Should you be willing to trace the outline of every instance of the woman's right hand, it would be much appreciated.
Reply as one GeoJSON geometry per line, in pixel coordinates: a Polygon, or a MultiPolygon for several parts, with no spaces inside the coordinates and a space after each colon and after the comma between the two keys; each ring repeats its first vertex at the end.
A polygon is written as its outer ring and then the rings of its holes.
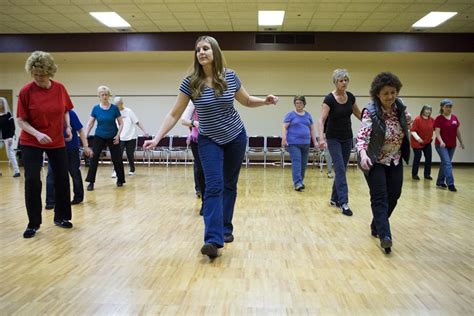
{"type": "Polygon", "coordinates": [[[158,142],[159,141],[155,141],[155,139],[151,140],[146,140],[143,145],[143,148],[146,150],[151,149],[157,146],[158,142]]]}
{"type": "Polygon", "coordinates": [[[43,133],[39,132],[35,135],[35,137],[41,145],[42,144],[47,144],[52,142],[52,139],[47,135],[43,133]]]}
{"type": "Polygon", "coordinates": [[[444,142],[440,142],[440,146],[441,148],[445,148],[446,146],[444,142]]]}
{"type": "Polygon", "coordinates": [[[282,139],[282,140],[281,144],[283,148],[284,148],[288,147],[288,143],[286,139],[282,139]]]}
{"type": "Polygon", "coordinates": [[[368,156],[365,151],[361,151],[360,154],[360,167],[364,170],[368,171],[372,165],[372,161],[371,160],[368,156]]]}
{"type": "Polygon", "coordinates": [[[321,149],[325,149],[327,148],[327,144],[325,139],[321,139],[319,142],[319,146],[321,149]]]}

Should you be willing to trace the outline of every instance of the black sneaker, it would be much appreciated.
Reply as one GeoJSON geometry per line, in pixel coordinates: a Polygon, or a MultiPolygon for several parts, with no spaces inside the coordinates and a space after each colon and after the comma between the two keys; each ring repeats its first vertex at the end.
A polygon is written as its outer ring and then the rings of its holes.
{"type": "Polygon", "coordinates": [[[343,214],[347,216],[352,216],[353,214],[353,213],[349,207],[348,207],[347,203],[345,203],[341,205],[340,208],[343,214]]]}
{"type": "Polygon", "coordinates": [[[87,187],[87,191],[93,191],[94,189],[94,183],[91,182],[87,187]]]}
{"type": "Polygon", "coordinates": [[[305,188],[305,185],[303,183],[301,187],[304,191],[305,188]]]}
{"type": "Polygon", "coordinates": [[[299,192],[302,192],[304,188],[305,187],[301,184],[299,184],[295,186],[295,190],[299,192]]]}
{"type": "Polygon", "coordinates": [[[46,204],[45,208],[46,210],[50,210],[54,209],[55,205],[50,204],[46,204]]]}
{"type": "Polygon", "coordinates": [[[425,176],[424,179],[427,180],[432,180],[434,179],[430,176],[425,176]]]}
{"type": "Polygon", "coordinates": [[[19,172],[15,173],[14,173],[13,177],[16,178],[16,177],[20,177],[21,176],[19,172]]]}
{"type": "Polygon", "coordinates": [[[210,259],[214,259],[214,258],[218,257],[218,249],[216,246],[216,245],[209,243],[211,244],[206,244],[201,248],[201,252],[203,255],[207,255],[210,259]]]}
{"type": "Polygon", "coordinates": [[[116,183],[117,187],[122,187],[123,186],[123,182],[118,182],[116,183]]]}
{"type": "Polygon", "coordinates": [[[39,230],[39,226],[34,228],[27,227],[24,233],[23,232],[23,237],[26,238],[30,238],[35,236],[37,230],[39,230]]]}
{"type": "Polygon", "coordinates": [[[420,180],[419,176],[417,175],[413,175],[412,178],[414,180],[420,180]]]}
{"type": "Polygon", "coordinates": [[[55,220],[54,223],[55,225],[63,228],[67,228],[68,229],[73,227],[73,224],[67,220],[55,220]]]}
{"type": "Polygon", "coordinates": [[[71,201],[71,205],[76,205],[82,203],[83,200],[81,199],[82,200],[76,199],[78,200],[74,199],[71,201]]]}
{"type": "Polygon", "coordinates": [[[445,184],[437,184],[436,186],[438,187],[436,188],[445,189],[447,188],[447,185],[445,184]]]}
{"type": "Polygon", "coordinates": [[[449,191],[453,192],[457,192],[457,190],[455,186],[453,185],[449,185],[448,188],[449,191]]]}
{"type": "Polygon", "coordinates": [[[387,248],[391,248],[392,246],[392,241],[390,237],[386,236],[386,237],[381,238],[381,244],[380,244],[382,248],[386,249],[387,248]]]}
{"type": "Polygon", "coordinates": [[[224,237],[224,242],[226,243],[230,243],[234,241],[234,237],[233,234],[225,234],[224,237]]]}

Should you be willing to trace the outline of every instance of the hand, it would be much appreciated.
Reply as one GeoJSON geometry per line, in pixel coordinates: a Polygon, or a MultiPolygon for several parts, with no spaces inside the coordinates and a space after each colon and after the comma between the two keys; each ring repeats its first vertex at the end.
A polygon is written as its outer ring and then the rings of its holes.
{"type": "Polygon", "coordinates": [[[324,149],[328,148],[327,147],[327,144],[325,140],[323,139],[321,139],[319,143],[319,148],[324,149]]]}
{"type": "Polygon", "coordinates": [[[194,121],[194,126],[193,124],[194,127],[199,129],[199,121],[194,121]]]}
{"type": "Polygon", "coordinates": [[[93,152],[89,147],[85,147],[84,150],[85,157],[86,156],[90,158],[92,158],[93,154],[93,152]]]}
{"type": "Polygon", "coordinates": [[[118,144],[120,143],[120,137],[121,136],[117,135],[113,138],[113,144],[117,145],[118,144]]]}
{"type": "Polygon", "coordinates": [[[282,139],[282,143],[281,144],[283,148],[284,146],[284,148],[288,147],[288,144],[286,139],[282,139]]]}
{"type": "Polygon", "coordinates": [[[364,170],[368,171],[372,165],[372,161],[371,160],[367,155],[365,151],[360,153],[361,157],[360,163],[360,167],[364,170]]]}
{"type": "Polygon", "coordinates": [[[73,136],[72,134],[71,127],[66,127],[66,133],[67,137],[66,135],[65,140],[67,142],[71,140],[73,136]]]}
{"type": "Polygon", "coordinates": [[[39,132],[35,135],[35,137],[41,145],[42,144],[47,144],[52,142],[52,139],[47,135],[43,133],[39,132]]]}
{"type": "Polygon", "coordinates": [[[146,140],[143,145],[143,147],[146,151],[147,150],[151,149],[157,146],[158,142],[159,141],[155,141],[155,139],[151,140],[146,140]]]}
{"type": "Polygon", "coordinates": [[[464,144],[462,142],[460,145],[462,150],[463,149],[464,151],[465,147],[464,144]]]}
{"type": "Polygon", "coordinates": [[[267,105],[273,104],[276,105],[279,99],[277,96],[269,95],[265,98],[264,104],[265,103],[267,105]]]}
{"type": "Polygon", "coordinates": [[[440,145],[441,148],[445,148],[446,146],[444,142],[441,142],[440,145]]]}
{"type": "Polygon", "coordinates": [[[422,145],[424,145],[424,143],[423,139],[419,138],[417,141],[422,145]]]}

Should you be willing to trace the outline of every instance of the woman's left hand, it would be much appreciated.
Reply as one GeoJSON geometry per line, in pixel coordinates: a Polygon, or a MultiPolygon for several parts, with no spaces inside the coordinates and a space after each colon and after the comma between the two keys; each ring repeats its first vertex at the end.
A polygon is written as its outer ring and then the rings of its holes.
{"type": "Polygon", "coordinates": [[[276,105],[279,99],[277,96],[272,95],[268,95],[265,99],[264,103],[267,105],[273,104],[276,105]]]}
{"type": "Polygon", "coordinates": [[[118,144],[120,143],[120,137],[121,136],[117,135],[113,138],[113,144],[117,145],[118,144]]]}
{"type": "Polygon", "coordinates": [[[67,126],[65,132],[66,130],[66,133],[67,137],[66,135],[65,140],[67,142],[71,140],[72,138],[72,136],[71,127],[67,126]]]}

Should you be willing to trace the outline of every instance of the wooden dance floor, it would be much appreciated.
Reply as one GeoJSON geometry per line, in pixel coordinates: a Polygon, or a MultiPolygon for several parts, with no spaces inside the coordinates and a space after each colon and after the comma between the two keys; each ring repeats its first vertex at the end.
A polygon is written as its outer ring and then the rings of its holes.
{"type": "MultiPolygon", "coordinates": [[[[117,189],[110,165],[100,165],[95,191],[85,193],[85,202],[73,207],[73,229],[68,230],[53,226],[53,211],[43,211],[43,224],[35,237],[28,239],[21,237],[27,223],[23,192],[24,178],[13,178],[7,163],[1,163],[0,193],[0,315],[45,315],[61,314],[68,315],[157,315],[307,315],[322,314],[343,315],[472,314],[474,310],[473,279],[473,228],[474,167],[455,167],[457,193],[436,189],[434,181],[411,181],[410,168],[405,168],[405,180],[402,196],[391,220],[394,246],[390,255],[384,255],[377,239],[371,237],[369,226],[371,215],[368,189],[361,172],[352,167],[348,169],[349,198],[354,217],[346,217],[328,204],[332,181],[317,169],[307,168],[305,193],[293,191],[290,168],[253,166],[241,171],[234,221],[234,242],[225,246],[220,257],[212,261],[200,254],[203,238],[203,222],[198,213],[200,203],[194,194],[192,166],[138,166],[135,177],[127,177],[125,186],[117,189]]],[[[433,178],[438,170],[434,167],[433,178]]]]}

